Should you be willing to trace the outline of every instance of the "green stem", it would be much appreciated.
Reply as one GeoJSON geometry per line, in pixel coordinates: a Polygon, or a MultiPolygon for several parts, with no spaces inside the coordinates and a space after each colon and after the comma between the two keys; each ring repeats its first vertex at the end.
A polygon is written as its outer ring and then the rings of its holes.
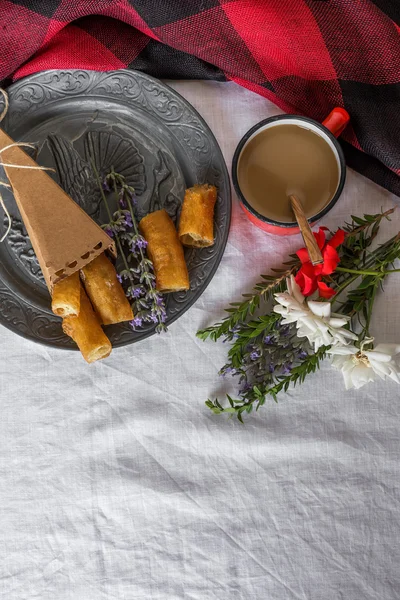
{"type": "Polygon", "coordinates": [[[333,303],[342,292],[352,283],[357,279],[359,275],[357,274],[347,279],[340,285],[335,289],[335,296],[331,299],[331,303],[333,303]]]}
{"type": "Polygon", "coordinates": [[[95,165],[94,161],[90,157],[90,163],[91,161],[92,168],[95,174],[99,189],[107,211],[109,219],[110,222],[114,221],[113,220],[112,214],[106,197],[101,183],[100,176],[95,165]]]}
{"type": "Polygon", "coordinates": [[[369,300],[368,307],[368,313],[364,329],[362,338],[365,339],[365,337],[371,337],[370,334],[369,329],[372,315],[372,311],[376,295],[378,285],[376,283],[375,285],[372,294],[369,300]]]}
{"type": "MultiPolygon", "coordinates": [[[[107,212],[110,224],[112,224],[113,220],[113,216],[110,209],[108,202],[101,183],[100,176],[98,172],[94,162],[91,157],[90,162],[91,160],[92,168],[95,174],[102,199],[106,207],[107,212]]],[[[114,233],[118,248],[123,260],[125,268],[127,272],[132,286],[136,284],[135,283],[131,274],[130,270],[123,248],[117,232],[114,229],[114,233]]],[[[114,190],[117,196],[118,196],[116,188],[114,183],[114,190]]]]}
{"type": "MultiPolygon", "coordinates": [[[[124,265],[129,277],[132,286],[134,286],[135,282],[131,273],[129,265],[124,252],[123,247],[118,234],[115,230],[114,233],[120,253],[123,259],[124,265]]],[[[113,220],[111,213],[109,209],[107,200],[103,190],[102,189],[102,194],[105,200],[108,211],[110,222],[110,224],[113,220]]],[[[114,192],[118,202],[118,192],[115,179],[113,180],[114,188],[114,192]]],[[[98,181],[101,188],[101,183],[98,177],[98,181]]]]}
{"type": "MultiPolygon", "coordinates": [[[[337,271],[349,273],[350,277],[346,278],[336,289],[335,297],[332,298],[331,302],[333,303],[336,299],[339,294],[340,294],[360,276],[365,274],[369,275],[371,274],[375,275],[379,273],[380,274],[385,274],[393,272],[398,270],[379,272],[366,270],[366,271],[353,270],[349,269],[349,270],[339,267],[337,267],[337,271]]],[[[371,253],[365,264],[368,267],[373,265],[375,261],[393,242],[395,238],[393,238],[381,246],[371,253]]]]}
{"type": "MultiPolygon", "coordinates": [[[[128,205],[132,218],[133,225],[135,233],[135,235],[139,236],[139,232],[137,224],[135,215],[133,209],[132,203],[128,193],[124,191],[126,201],[127,201],[128,205]]],[[[141,258],[143,261],[145,257],[143,253],[142,248],[139,248],[141,258]]],[[[147,265],[146,267],[146,271],[148,271],[147,265]]]]}
{"type": "Polygon", "coordinates": [[[384,275],[388,273],[387,271],[372,271],[366,270],[350,269],[341,267],[337,267],[335,271],[352,274],[356,274],[358,276],[363,276],[367,275],[378,276],[384,275]]]}

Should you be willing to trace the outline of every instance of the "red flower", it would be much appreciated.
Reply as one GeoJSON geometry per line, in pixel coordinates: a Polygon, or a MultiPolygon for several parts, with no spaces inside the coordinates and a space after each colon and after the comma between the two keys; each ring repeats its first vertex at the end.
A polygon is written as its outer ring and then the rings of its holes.
{"type": "Polygon", "coordinates": [[[311,262],[306,248],[302,248],[296,253],[302,264],[295,278],[304,296],[311,296],[318,288],[320,297],[328,299],[335,295],[335,291],[326,284],[322,279],[325,276],[332,274],[335,270],[339,263],[340,259],[336,248],[343,243],[345,235],[344,230],[338,229],[328,242],[326,242],[325,227],[321,227],[318,232],[313,232],[324,259],[323,263],[313,266],[311,262]]]}

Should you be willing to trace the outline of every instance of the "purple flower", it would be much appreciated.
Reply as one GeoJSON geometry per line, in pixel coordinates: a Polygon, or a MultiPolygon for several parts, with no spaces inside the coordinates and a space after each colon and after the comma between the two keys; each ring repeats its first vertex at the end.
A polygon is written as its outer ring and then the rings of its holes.
{"type": "Polygon", "coordinates": [[[142,295],[144,290],[143,289],[142,287],[136,287],[132,292],[132,297],[134,298],[138,298],[142,295]]]}
{"type": "Polygon", "coordinates": [[[126,202],[124,196],[124,191],[121,189],[118,195],[118,198],[120,207],[125,208],[126,208],[126,202]]]}
{"type": "Polygon", "coordinates": [[[163,296],[157,295],[156,300],[157,307],[158,306],[162,306],[164,301],[162,297],[163,296]]]}
{"type": "Polygon", "coordinates": [[[137,327],[141,327],[143,322],[143,320],[141,317],[137,316],[130,322],[130,323],[134,330],[137,327]]]}
{"type": "Polygon", "coordinates": [[[104,228],[105,233],[110,237],[112,238],[114,237],[114,233],[113,229],[109,226],[108,226],[104,228]]]}
{"type": "Polygon", "coordinates": [[[110,192],[110,188],[108,184],[107,180],[104,180],[102,184],[102,189],[107,192],[110,192]]]}
{"type": "Polygon", "coordinates": [[[134,206],[135,205],[137,204],[137,199],[133,191],[129,189],[125,188],[134,206]]]}
{"type": "Polygon", "coordinates": [[[118,274],[117,273],[117,278],[120,283],[122,284],[123,280],[122,276],[118,274]]]}
{"type": "Polygon", "coordinates": [[[266,335],[268,336],[265,336],[263,340],[264,344],[270,344],[273,338],[274,337],[270,335],[266,335]]]}
{"type": "Polygon", "coordinates": [[[281,328],[281,335],[286,336],[288,335],[290,331],[290,327],[289,326],[285,326],[281,328]]]}
{"type": "Polygon", "coordinates": [[[155,313],[151,313],[150,316],[151,321],[154,323],[158,323],[158,317],[155,313]]]}
{"type": "Polygon", "coordinates": [[[250,358],[252,361],[256,361],[261,356],[259,351],[254,351],[250,353],[250,358]]]}
{"type": "Polygon", "coordinates": [[[131,244],[131,251],[135,254],[136,250],[145,249],[147,246],[147,242],[142,236],[138,236],[133,239],[133,240],[131,244]]]}
{"type": "Polygon", "coordinates": [[[237,370],[231,367],[225,367],[220,370],[220,374],[223,378],[224,377],[227,375],[235,375],[237,370]]]}
{"type": "Polygon", "coordinates": [[[274,373],[275,369],[273,365],[271,363],[269,366],[269,373],[272,373],[270,374],[274,373]]]}
{"type": "Polygon", "coordinates": [[[298,354],[298,358],[301,360],[303,360],[308,357],[308,353],[306,351],[302,350],[300,350],[298,354]]]}
{"type": "Polygon", "coordinates": [[[124,222],[127,227],[132,228],[133,226],[132,217],[130,213],[129,213],[125,215],[125,217],[124,222]]]}
{"type": "Polygon", "coordinates": [[[290,374],[292,367],[291,363],[287,363],[283,365],[282,372],[283,375],[287,375],[290,374]]]}
{"type": "Polygon", "coordinates": [[[143,237],[139,236],[136,241],[136,245],[138,249],[144,249],[147,247],[148,243],[143,237]]]}
{"type": "Polygon", "coordinates": [[[239,325],[235,325],[230,331],[231,334],[233,339],[238,339],[239,336],[238,331],[240,330],[240,326],[239,325]]]}

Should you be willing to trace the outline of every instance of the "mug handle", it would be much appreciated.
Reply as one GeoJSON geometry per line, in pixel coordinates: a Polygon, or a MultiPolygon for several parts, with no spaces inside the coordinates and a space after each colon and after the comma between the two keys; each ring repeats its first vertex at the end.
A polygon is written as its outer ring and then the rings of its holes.
{"type": "Polygon", "coordinates": [[[325,119],[322,123],[335,137],[339,137],[349,122],[351,117],[345,109],[340,107],[335,107],[325,119]]]}

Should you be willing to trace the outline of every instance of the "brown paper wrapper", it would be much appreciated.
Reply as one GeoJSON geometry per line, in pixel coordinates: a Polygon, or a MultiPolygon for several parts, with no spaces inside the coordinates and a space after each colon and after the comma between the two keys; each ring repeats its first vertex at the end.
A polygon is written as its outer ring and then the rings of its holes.
{"type": "MultiPolygon", "coordinates": [[[[109,250],[114,256],[116,255],[114,242],[60,187],[45,171],[4,166],[5,172],[12,187],[14,196],[50,292],[55,283],[81,269],[105,250],[109,250]]],[[[19,147],[13,147],[0,155],[0,162],[21,165],[34,166],[38,164],[19,147]]],[[[0,128],[0,150],[14,141],[0,128]]]]}

